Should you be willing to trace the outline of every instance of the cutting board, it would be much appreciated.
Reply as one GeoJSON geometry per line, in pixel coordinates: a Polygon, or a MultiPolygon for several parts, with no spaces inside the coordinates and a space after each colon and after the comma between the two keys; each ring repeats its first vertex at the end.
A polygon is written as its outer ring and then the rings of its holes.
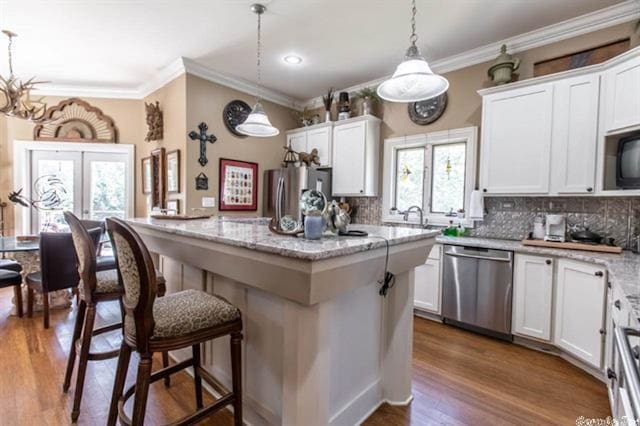
{"type": "Polygon", "coordinates": [[[522,240],[522,244],[526,246],[534,246],[539,247],[561,249],[578,250],[598,252],[619,254],[623,252],[621,247],[599,244],[589,244],[574,242],[555,242],[540,240],[524,239],[526,240],[522,240]]]}
{"type": "Polygon", "coordinates": [[[186,215],[182,214],[170,215],[159,214],[155,215],[151,215],[151,218],[155,219],[170,220],[179,220],[183,221],[201,219],[207,219],[213,216],[211,215],[186,215]]]}

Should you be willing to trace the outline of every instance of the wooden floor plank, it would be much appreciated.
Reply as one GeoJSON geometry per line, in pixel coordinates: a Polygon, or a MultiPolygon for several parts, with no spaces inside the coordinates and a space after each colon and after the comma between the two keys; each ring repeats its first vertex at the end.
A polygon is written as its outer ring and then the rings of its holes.
{"type": "MultiPolygon", "coordinates": [[[[416,317],[414,335],[414,355],[413,402],[407,407],[382,406],[366,421],[365,425],[483,425],[574,424],[578,416],[603,418],[610,414],[605,385],[560,358],[422,319],[416,317]]],[[[56,426],[69,424],[75,381],[75,376],[68,394],[62,393],[61,386],[75,318],[75,309],[52,311],[50,330],[43,330],[41,313],[35,313],[33,319],[9,317],[12,289],[0,290],[0,356],[0,401],[1,425],[39,425],[56,426]]],[[[151,386],[145,425],[158,425],[173,421],[193,411],[195,407],[193,380],[185,372],[172,376],[172,385],[168,390],[161,381],[151,386]]],[[[105,425],[117,359],[89,363],[79,425],[105,425]]],[[[114,303],[100,307],[97,317],[97,326],[119,321],[119,306],[114,303]]],[[[97,351],[118,346],[120,338],[116,332],[99,336],[92,348],[97,351]]],[[[200,425],[232,425],[232,415],[225,411],[203,421],[200,425]]],[[[138,358],[134,353],[127,377],[126,387],[135,381],[138,358]]],[[[161,362],[159,356],[154,361],[154,368],[161,368],[161,362]]],[[[213,398],[206,394],[205,404],[213,398]]]]}

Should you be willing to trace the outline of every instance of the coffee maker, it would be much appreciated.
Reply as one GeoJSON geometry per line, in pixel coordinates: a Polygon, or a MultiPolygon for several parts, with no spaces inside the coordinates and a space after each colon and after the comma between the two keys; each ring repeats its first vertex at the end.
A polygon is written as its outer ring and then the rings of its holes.
{"type": "Polygon", "coordinates": [[[565,242],[566,228],[566,220],[565,216],[557,214],[546,215],[546,234],[544,238],[545,241],[558,242],[565,242]]]}

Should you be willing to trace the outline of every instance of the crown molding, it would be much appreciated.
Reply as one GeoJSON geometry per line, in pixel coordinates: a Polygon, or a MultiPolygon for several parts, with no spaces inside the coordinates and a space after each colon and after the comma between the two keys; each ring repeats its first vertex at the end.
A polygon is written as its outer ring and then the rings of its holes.
{"type": "Polygon", "coordinates": [[[139,93],[138,89],[122,88],[114,88],[97,86],[71,85],[47,83],[43,83],[33,89],[33,94],[39,96],[73,97],[96,98],[127,99],[139,99],[139,93]]]}
{"type": "MultiPolygon", "coordinates": [[[[429,63],[434,72],[442,74],[493,60],[503,43],[508,46],[511,53],[517,53],[575,37],[640,18],[640,0],[627,0],[615,5],[525,33],[435,61],[429,63]]],[[[358,84],[341,90],[351,93],[369,87],[376,86],[391,76],[387,75],[376,79],[358,84]]],[[[316,108],[323,105],[321,96],[306,101],[303,105],[309,108],[316,108]]]]}

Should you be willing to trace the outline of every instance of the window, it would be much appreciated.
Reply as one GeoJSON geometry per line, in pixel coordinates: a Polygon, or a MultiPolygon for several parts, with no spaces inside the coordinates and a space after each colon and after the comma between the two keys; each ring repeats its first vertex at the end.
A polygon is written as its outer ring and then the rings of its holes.
{"type": "MultiPolygon", "coordinates": [[[[466,128],[390,139],[385,140],[384,157],[383,200],[383,221],[392,222],[404,222],[403,213],[410,207],[416,205],[422,208],[425,217],[430,224],[445,225],[449,223],[452,214],[462,209],[468,210],[470,194],[475,185],[477,127],[466,128]]],[[[419,215],[409,215],[409,222],[417,222],[419,215]]],[[[472,222],[464,221],[465,226],[472,226],[472,222]]]]}

